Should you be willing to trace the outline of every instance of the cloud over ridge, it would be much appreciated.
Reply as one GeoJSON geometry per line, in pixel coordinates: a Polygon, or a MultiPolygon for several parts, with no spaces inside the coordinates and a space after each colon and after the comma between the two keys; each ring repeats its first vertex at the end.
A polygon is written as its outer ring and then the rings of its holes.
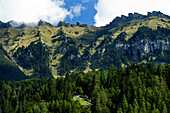
{"type": "Polygon", "coordinates": [[[71,15],[71,12],[66,9],[63,7],[65,4],[63,0],[0,0],[0,20],[6,22],[12,20],[14,20],[20,22],[27,22],[25,23],[33,22],[37,22],[41,19],[50,22],[54,24],[59,22],[60,21],[65,19],[66,17],[71,15]]]}

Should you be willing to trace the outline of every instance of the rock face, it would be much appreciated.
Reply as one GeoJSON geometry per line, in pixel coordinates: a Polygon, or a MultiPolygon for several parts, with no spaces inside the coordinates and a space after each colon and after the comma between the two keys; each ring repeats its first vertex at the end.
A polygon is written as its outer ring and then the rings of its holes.
{"type": "MultiPolygon", "coordinates": [[[[120,67],[124,66],[122,64],[128,65],[126,64],[131,63],[143,63],[143,64],[151,62],[154,63],[169,63],[170,61],[170,44],[169,46],[170,40],[170,29],[157,27],[157,30],[152,30],[151,28],[145,27],[144,26],[139,28],[138,29],[137,31],[130,39],[126,40],[126,36],[129,35],[125,32],[123,32],[118,35],[116,39],[108,39],[111,37],[105,37],[105,38],[97,47],[96,52],[92,55],[90,57],[91,64],[90,67],[92,69],[100,68],[101,70],[104,69],[109,69],[109,67],[112,63],[115,67],[120,67]]],[[[86,58],[87,54],[82,57],[86,58]]]]}
{"type": "Polygon", "coordinates": [[[75,25],[76,24],[71,24],[66,22],[60,21],[57,26],[58,27],[64,26],[65,27],[74,27],[75,25]]]}
{"type": "Polygon", "coordinates": [[[87,24],[83,24],[83,23],[78,26],[80,27],[87,27],[88,25],[87,24]]]}
{"type": "Polygon", "coordinates": [[[87,27],[88,25],[83,23],[77,22],[77,26],[82,27],[87,27]]]}
{"type": "Polygon", "coordinates": [[[170,19],[170,16],[166,15],[159,11],[158,12],[156,11],[151,12],[153,13],[149,12],[148,13],[147,17],[156,16],[162,18],[166,18],[170,19]]]}
{"type": "Polygon", "coordinates": [[[41,20],[38,22],[38,26],[45,25],[51,26],[53,25],[48,22],[41,20]]]}
{"type": "Polygon", "coordinates": [[[57,26],[58,27],[64,26],[65,27],[72,27],[76,26],[83,27],[87,27],[88,25],[83,23],[77,22],[75,26],[75,24],[71,24],[66,22],[60,21],[57,26]]]}
{"type": "Polygon", "coordinates": [[[152,29],[146,27],[142,27],[136,32],[132,38],[127,41],[120,41],[117,43],[115,43],[115,48],[119,49],[119,50],[123,51],[124,55],[127,55],[131,57],[133,61],[134,60],[138,60],[144,57],[148,54],[153,54],[157,55],[159,54],[163,55],[166,54],[165,51],[169,51],[170,49],[170,44],[169,46],[170,40],[170,30],[167,30],[167,35],[162,35],[158,34],[158,33],[160,29],[158,28],[159,29],[155,32],[151,30],[152,29]],[[147,32],[146,35],[140,34],[142,28],[143,31],[142,32],[147,32]],[[147,30],[145,31],[143,29],[147,30]]]}
{"type": "Polygon", "coordinates": [[[170,16],[166,15],[159,11],[157,12],[158,11],[154,11],[152,12],[148,12],[148,14],[147,15],[143,15],[138,13],[134,13],[133,15],[133,13],[129,13],[128,16],[122,15],[121,17],[117,17],[109,24],[112,25],[117,24],[121,22],[132,21],[130,20],[137,19],[142,19],[147,18],[152,16],[156,16],[162,18],[166,18],[170,19],[170,16]]]}
{"type": "MultiPolygon", "coordinates": [[[[156,51],[165,50],[163,51],[168,50],[169,46],[169,42],[168,38],[166,39],[167,41],[164,40],[159,38],[160,37],[156,37],[155,40],[144,39],[130,42],[124,43],[119,43],[115,45],[117,46],[115,46],[117,49],[121,49],[124,53],[132,57],[133,60],[139,60],[139,57],[142,58],[149,53],[154,53],[156,51]]],[[[138,38],[137,36],[136,38],[138,38]]]]}

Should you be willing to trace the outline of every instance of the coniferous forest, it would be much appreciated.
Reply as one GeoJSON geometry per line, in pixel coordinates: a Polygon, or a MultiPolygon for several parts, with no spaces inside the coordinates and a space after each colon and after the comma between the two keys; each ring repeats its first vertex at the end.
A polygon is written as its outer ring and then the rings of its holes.
{"type": "Polygon", "coordinates": [[[28,79],[21,81],[9,82],[3,81],[0,82],[0,113],[64,113],[81,113],[79,112],[88,113],[170,113],[170,64],[165,65],[163,64],[159,65],[150,63],[145,66],[138,64],[132,64],[123,69],[116,69],[112,66],[107,70],[101,72],[96,70],[86,73],[72,74],[66,73],[64,77],[59,77],[56,79],[48,79],[44,78],[36,79],[28,79]],[[84,98],[85,102],[90,103],[86,105],[81,104],[80,99],[75,100],[75,95],[77,99],[78,98],[84,98]]]}

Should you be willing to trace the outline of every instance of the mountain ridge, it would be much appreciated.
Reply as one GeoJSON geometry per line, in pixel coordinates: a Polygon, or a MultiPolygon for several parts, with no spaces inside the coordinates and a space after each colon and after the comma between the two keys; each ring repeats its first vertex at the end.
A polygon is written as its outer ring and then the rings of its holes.
{"type": "Polygon", "coordinates": [[[158,11],[154,11],[152,12],[148,12],[147,15],[143,15],[135,12],[133,15],[133,13],[129,13],[128,16],[122,15],[120,16],[122,17],[116,17],[110,24],[112,25],[117,24],[121,22],[130,21],[134,19],[144,19],[149,17],[156,16],[161,18],[165,18],[170,19],[170,16],[167,15],[162,13],[163,12],[158,11]]]}
{"type": "MultiPolygon", "coordinates": [[[[170,16],[167,15],[159,11],[151,11],[153,12],[148,12],[147,15],[143,15],[136,12],[132,13],[129,13],[128,16],[122,15],[121,16],[121,17],[118,16],[111,21],[113,22],[109,22],[111,23],[106,25],[106,26],[108,25],[112,25],[117,24],[121,22],[130,21],[134,19],[142,19],[154,16],[158,16],[157,17],[170,19],[170,16]]],[[[54,25],[49,22],[43,20],[39,20],[39,22],[35,23],[27,23],[29,24],[22,22],[17,22],[13,20],[7,22],[6,23],[1,21],[0,22],[0,28],[7,28],[11,27],[18,28],[22,28],[32,26],[49,25],[54,25]]],[[[87,27],[87,24],[78,22],[76,24],[72,24],[67,22],[61,21],[59,21],[57,25],[55,25],[53,26],[59,27],[63,26],[68,27],[80,26],[81,27],[87,27]]]]}
{"type": "Polygon", "coordinates": [[[144,19],[138,19],[136,15],[134,19],[127,21],[121,21],[116,24],[112,24],[100,27],[97,27],[77,22],[76,24],[72,24],[60,21],[59,24],[55,26],[49,23],[42,20],[35,26],[31,26],[23,28],[16,28],[12,27],[6,28],[1,28],[0,35],[0,41],[8,54],[25,74],[30,77],[37,78],[45,77],[48,78],[52,77],[56,78],[63,75],[67,72],[72,73],[80,73],[84,72],[85,73],[94,69],[103,70],[109,69],[110,65],[113,64],[117,70],[117,68],[124,68],[130,63],[136,63],[145,64],[150,62],[157,63],[169,63],[169,57],[170,48],[169,44],[170,38],[170,20],[168,15],[166,18],[159,18],[164,17],[161,12],[153,12],[148,14],[153,16],[142,18],[144,19]],[[160,17],[155,16],[156,13],[160,17]]]}

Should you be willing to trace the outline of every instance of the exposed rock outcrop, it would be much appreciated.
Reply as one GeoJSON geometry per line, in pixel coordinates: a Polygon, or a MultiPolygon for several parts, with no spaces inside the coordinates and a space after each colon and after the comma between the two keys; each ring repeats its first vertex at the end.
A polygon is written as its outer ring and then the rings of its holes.
{"type": "Polygon", "coordinates": [[[58,27],[64,26],[65,27],[74,27],[75,25],[76,24],[72,24],[62,21],[60,21],[57,26],[58,27]]]}
{"type": "Polygon", "coordinates": [[[87,27],[88,25],[83,23],[77,22],[77,26],[82,27],[87,27]]]}
{"type": "Polygon", "coordinates": [[[60,21],[57,26],[58,27],[64,26],[65,27],[72,27],[76,26],[83,27],[87,27],[88,25],[83,23],[77,22],[75,26],[75,24],[71,24],[63,21],[60,21]]]}
{"type": "Polygon", "coordinates": [[[48,22],[41,20],[38,22],[38,26],[45,25],[51,26],[53,25],[48,22]]]}
{"type": "MultiPolygon", "coordinates": [[[[151,30],[152,29],[146,27],[142,27],[137,31],[132,38],[127,41],[120,41],[117,43],[115,43],[115,48],[122,50],[123,53],[129,56],[134,60],[139,60],[139,57],[142,58],[145,56],[149,53],[156,54],[158,53],[163,55],[164,53],[164,51],[169,50],[170,46],[169,44],[170,42],[170,34],[166,34],[168,35],[166,36],[161,35],[157,32],[161,32],[159,30],[160,28],[155,32],[151,30]],[[143,33],[148,32],[147,35],[142,35],[140,29],[141,29],[143,33]],[[145,29],[146,31],[142,30],[145,29]],[[150,31],[150,35],[149,33],[150,31]],[[160,53],[161,52],[163,53],[160,53]]],[[[169,31],[166,32],[170,32],[170,29],[169,31]]],[[[125,38],[125,35],[124,36],[125,38]]]]}

